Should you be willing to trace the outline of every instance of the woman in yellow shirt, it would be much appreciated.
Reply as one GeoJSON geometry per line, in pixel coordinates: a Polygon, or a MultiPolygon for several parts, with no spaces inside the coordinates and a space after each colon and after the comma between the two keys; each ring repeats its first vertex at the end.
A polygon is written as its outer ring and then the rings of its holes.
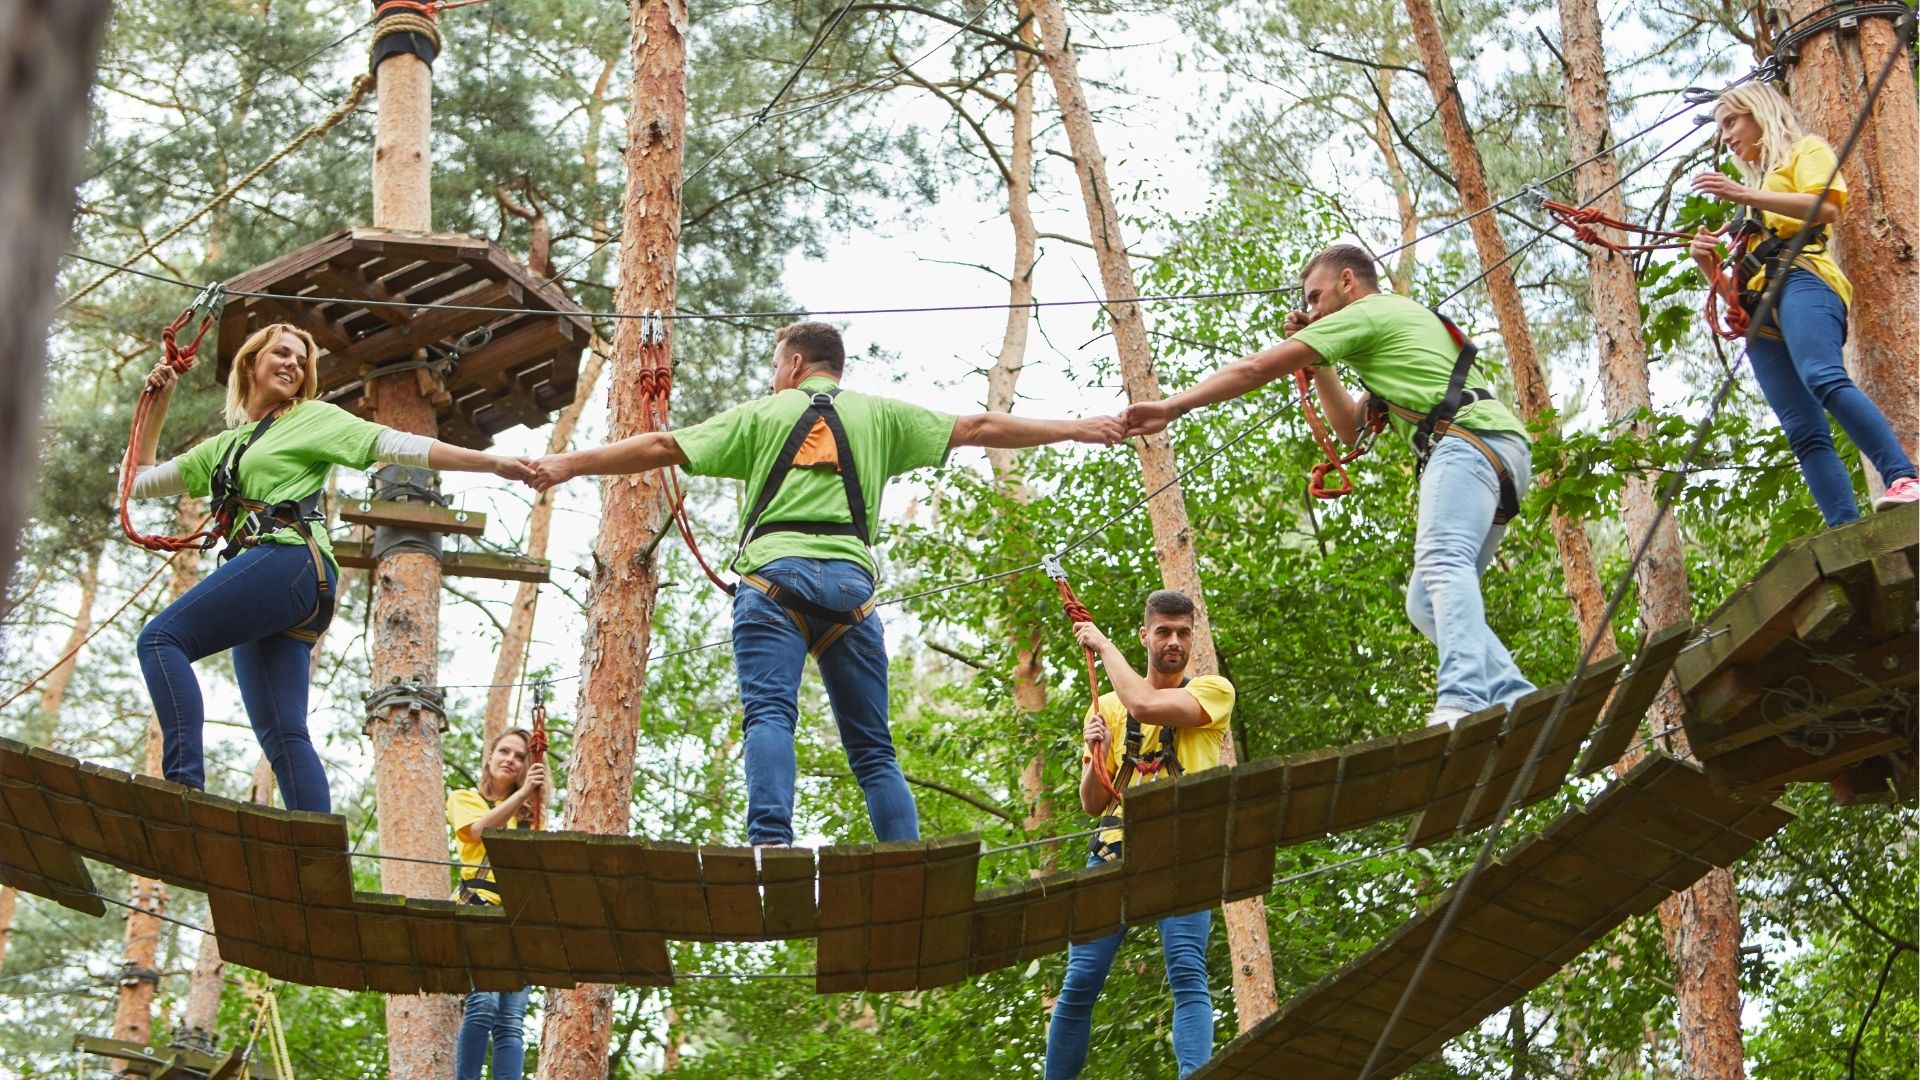
{"type": "MultiPolygon", "coordinates": [[[[1731,240],[1745,254],[1772,238],[1790,239],[1802,228],[1813,197],[1832,184],[1814,219],[1822,234],[1810,241],[1786,272],[1771,323],[1751,343],[1748,353],[1755,377],[1787,436],[1823,518],[1830,527],[1859,518],[1850,475],[1834,446],[1827,414],[1832,415],[1888,485],[1875,504],[1876,511],[1920,499],[1915,467],[1880,410],[1850,379],[1842,359],[1852,287],[1828,253],[1823,230],[1838,219],[1846,204],[1846,187],[1831,146],[1818,136],[1805,134],[1785,98],[1768,84],[1748,83],[1723,93],[1714,113],[1720,136],[1734,154],[1743,180],[1758,180],[1752,187],[1716,171],[1693,177],[1694,191],[1751,208],[1764,229],[1738,234],[1731,240]]],[[[1719,262],[1717,235],[1703,230],[1695,236],[1689,252],[1710,276],[1719,262]]],[[[1740,285],[1754,291],[1771,285],[1764,270],[1740,285]]]]}
{"type": "MultiPolygon", "coordinates": [[[[514,727],[494,736],[483,749],[481,774],[476,788],[452,791],[447,798],[447,815],[461,864],[458,897],[463,903],[501,905],[481,836],[487,829],[531,829],[535,795],[549,784],[546,765],[529,762],[530,733],[514,727]]],[[[455,1080],[481,1080],[491,1043],[494,1080],[521,1080],[524,1061],[523,1019],[528,999],[527,988],[510,991],[472,991],[466,998],[456,1049],[455,1080]]]]}

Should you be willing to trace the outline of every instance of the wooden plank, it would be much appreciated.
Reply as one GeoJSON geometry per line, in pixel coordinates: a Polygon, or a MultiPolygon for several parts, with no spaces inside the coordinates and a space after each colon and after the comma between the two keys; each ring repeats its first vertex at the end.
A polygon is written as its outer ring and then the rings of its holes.
{"type": "Polygon", "coordinates": [[[1454,728],[1449,739],[1446,756],[1430,802],[1412,822],[1407,845],[1415,848],[1427,846],[1455,830],[1474,788],[1491,764],[1491,759],[1499,744],[1501,729],[1506,717],[1504,709],[1494,708],[1462,719],[1454,728]]]}
{"type": "Polygon", "coordinates": [[[487,520],[485,514],[449,507],[442,507],[426,503],[397,500],[364,499],[344,501],[338,514],[342,520],[350,523],[377,527],[384,526],[478,537],[484,535],[487,520]]]}
{"type": "Polygon", "coordinates": [[[1847,582],[1866,582],[1872,579],[1871,563],[1877,556],[1914,549],[1920,526],[1920,509],[1910,502],[1873,514],[1847,525],[1817,533],[1808,538],[1808,549],[1824,577],[1847,582]]]}
{"type": "Polygon", "coordinates": [[[654,901],[659,930],[669,937],[684,940],[706,940],[712,938],[713,930],[707,908],[697,852],[693,845],[677,842],[652,842],[643,847],[647,878],[654,901]]]}
{"type": "Polygon", "coordinates": [[[1339,768],[1339,749],[1333,748],[1310,751],[1287,758],[1287,801],[1280,828],[1279,844],[1286,845],[1325,834],[1339,768]]]}
{"type": "Polygon", "coordinates": [[[157,870],[157,862],[139,817],[133,807],[128,773],[84,762],[79,772],[83,789],[108,847],[99,853],[121,868],[136,872],[157,870]]]}
{"type": "Polygon", "coordinates": [[[1832,780],[1856,763],[1905,749],[1909,744],[1908,734],[1896,732],[1862,732],[1840,736],[1828,752],[1818,754],[1791,746],[1777,738],[1745,746],[1705,761],[1705,770],[1715,792],[1723,797],[1768,802],[1772,795],[1790,783],[1832,780]]]}
{"type": "MultiPolygon", "coordinates": [[[[1071,892],[1069,942],[1077,944],[1109,936],[1122,928],[1124,918],[1133,918],[1127,912],[1128,897],[1126,893],[1127,880],[1121,875],[1121,868],[1111,862],[1081,871],[1071,892]]],[[[1213,892],[1218,893],[1217,880],[1213,892]]]]}
{"type": "Polygon", "coordinates": [[[715,935],[731,940],[759,940],[767,935],[761,907],[758,868],[753,847],[702,847],[699,854],[703,875],[706,902],[715,935]]]}
{"type": "Polygon", "coordinates": [[[1380,821],[1414,812],[1430,802],[1444,767],[1446,751],[1452,736],[1452,728],[1437,723],[1420,730],[1401,734],[1392,777],[1381,799],[1380,821]]]}
{"type": "Polygon", "coordinates": [[[1184,776],[1178,783],[1176,867],[1173,872],[1176,883],[1176,912],[1201,910],[1219,903],[1223,890],[1232,775],[1229,769],[1217,768],[1184,776]]]}
{"type": "Polygon", "coordinates": [[[1513,791],[1527,760],[1533,756],[1559,698],[1570,687],[1566,682],[1537,690],[1514,704],[1502,733],[1498,750],[1469,799],[1456,830],[1462,832],[1474,831],[1492,824],[1505,802],[1513,791]]]}
{"type": "MultiPolygon", "coordinates": [[[[361,955],[368,968],[370,983],[378,988],[381,980],[375,977],[377,968],[410,968],[413,958],[407,930],[404,898],[380,894],[362,894],[355,897],[353,910],[361,955]]],[[[219,930],[223,950],[227,939],[227,928],[220,923],[216,912],[216,926],[219,930]]]]}
{"type": "MultiPolygon", "coordinates": [[[[760,851],[765,929],[769,938],[784,939],[811,936],[817,927],[814,854],[809,848],[765,848],[760,851]]],[[[970,882],[968,890],[970,900],[972,891],[970,882]]]]}
{"type": "MultiPolygon", "coordinates": [[[[447,576],[548,583],[551,579],[551,565],[550,561],[500,553],[453,551],[442,551],[442,575],[447,576]]],[[[376,565],[369,545],[365,540],[343,539],[334,541],[333,547],[337,562],[344,568],[371,569],[376,565]]]]}
{"type": "Polygon", "coordinates": [[[1920,682],[1920,635],[1909,633],[1856,650],[1844,666],[1822,661],[1800,647],[1768,667],[1739,669],[1739,694],[1722,693],[1718,682],[1710,681],[1689,698],[1690,710],[1683,720],[1693,751],[1707,762],[1735,750],[1816,721],[1862,709],[1894,704],[1889,691],[1907,690],[1920,682]]]}
{"type": "Polygon", "coordinates": [[[847,992],[864,988],[869,965],[867,950],[873,903],[873,853],[871,845],[835,845],[819,851],[819,935],[816,953],[816,991],[823,993],[847,992]]]}
{"type": "Polygon", "coordinates": [[[1617,654],[1584,669],[1576,679],[1574,698],[1553,737],[1542,751],[1534,778],[1520,797],[1519,806],[1530,806],[1557,793],[1567,781],[1571,767],[1593,728],[1617,676],[1626,663],[1626,658],[1617,654]]]}
{"type": "Polygon", "coordinates": [[[1871,562],[1872,584],[1867,596],[1868,626],[1873,639],[1880,640],[1911,630],[1917,618],[1916,604],[1920,602],[1920,593],[1917,589],[1915,570],[1906,553],[1894,552],[1876,556],[1871,562]]]}
{"type": "Polygon", "coordinates": [[[1228,856],[1224,877],[1223,900],[1233,900],[1266,893],[1272,886],[1275,849],[1280,831],[1280,816],[1286,797],[1284,759],[1268,758],[1234,767],[1227,841],[1228,856]]]}
{"type": "Polygon", "coordinates": [[[929,849],[925,841],[880,842],[872,846],[872,924],[868,932],[869,987],[873,989],[912,989],[913,973],[919,966],[920,923],[925,903],[929,849]]]}
{"type": "Polygon", "coordinates": [[[587,856],[592,875],[598,883],[601,904],[606,912],[609,927],[622,932],[651,932],[659,929],[660,921],[651,884],[647,877],[646,842],[633,837],[593,835],[588,839],[587,856]]]}
{"type": "Polygon", "coordinates": [[[1748,664],[1767,654],[1792,633],[1791,608],[1822,584],[1821,572],[1805,539],[1788,544],[1748,586],[1740,591],[1702,625],[1708,632],[1697,645],[1676,656],[1673,673],[1683,691],[1690,691],[1713,672],[1729,664],[1748,664]]]}
{"type": "Polygon", "coordinates": [[[273,817],[277,812],[270,809],[249,807],[247,812],[238,814],[249,877],[257,895],[297,903],[302,899],[298,866],[292,846],[292,832],[284,818],[273,817]]]}
{"type": "Polygon", "coordinates": [[[1388,736],[1346,746],[1340,752],[1339,768],[1334,788],[1335,797],[1329,812],[1328,831],[1335,833],[1347,831],[1385,819],[1383,812],[1386,796],[1393,784],[1400,743],[1399,736],[1388,736]]]}
{"type": "Polygon", "coordinates": [[[1009,966],[1017,960],[1024,935],[1025,901],[1031,889],[1031,882],[982,890],[976,897],[971,919],[969,973],[977,975],[1009,966]]]}
{"type": "Polygon", "coordinates": [[[1663,685],[1675,659],[1692,635],[1692,622],[1680,622],[1644,636],[1632,662],[1609,698],[1593,738],[1576,767],[1577,775],[1588,776],[1619,760],[1638,733],[1640,721],[1663,685]]]}
{"type": "Polygon", "coordinates": [[[1840,581],[1830,580],[1824,582],[1792,609],[1794,636],[1805,642],[1823,643],[1832,639],[1846,629],[1858,613],[1844,585],[1840,581]]]}
{"type": "MultiPolygon", "coordinates": [[[[920,963],[915,988],[924,990],[961,981],[968,974],[971,945],[972,914],[981,852],[978,834],[935,841],[930,848],[919,949],[920,963]]],[[[1116,914],[1120,905],[1117,895],[1113,903],[1116,914]]]]}

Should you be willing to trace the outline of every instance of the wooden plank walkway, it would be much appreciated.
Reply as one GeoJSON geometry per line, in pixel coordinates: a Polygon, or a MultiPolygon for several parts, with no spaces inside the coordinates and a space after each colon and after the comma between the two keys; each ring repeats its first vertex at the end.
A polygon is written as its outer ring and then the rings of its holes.
{"type": "MultiPolygon", "coordinates": [[[[1377,1076],[1395,1077],[1538,985],[1627,919],[1652,910],[1665,897],[1699,879],[1712,867],[1726,866],[1792,819],[1787,810],[1771,805],[1740,805],[1716,797],[1701,771],[1663,755],[1653,755],[1583,809],[1571,811],[1491,865],[1479,877],[1377,1065],[1377,1076]]],[[[1280,1011],[1228,1045],[1193,1079],[1265,1078],[1345,1080],[1359,1073],[1434,934],[1454,891],[1450,891],[1360,959],[1292,999],[1280,1011]]]]}

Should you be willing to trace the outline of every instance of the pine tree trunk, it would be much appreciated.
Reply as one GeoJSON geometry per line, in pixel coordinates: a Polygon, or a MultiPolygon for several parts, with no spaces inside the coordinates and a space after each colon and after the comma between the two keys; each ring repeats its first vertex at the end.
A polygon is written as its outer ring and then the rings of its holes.
{"type": "MultiPolygon", "coordinates": [[[[441,740],[444,717],[429,708],[412,708],[401,702],[367,719],[366,731],[374,758],[377,821],[381,854],[436,861],[445,859],[444,780],[441,740]]],[[[373,172],[374,226],[422,232],[431,229],[431,68],[417,56],[403,53],[386,57],[377,69],[378,121],[373,172]]],[[[421,551],[388,553],[373,571],[373,685],[378,688],[400,681],[436,684],[441,575],[439,559],[421,551]]],[[[396,1080],[436,1080],[450,1073],[461,1004],[453,995],[390,995],[386,1004],[389,1075],[396,1080]]],[[[437,436],[436,409],[411,373],[372,382],[372,420],[397,431],[437,436]]],[[[448,872],[439,864],[382,861],[382,891],[403,896],[443,899],[448,890],[448,872]]]]}
{"type": "Polygon", "coordinates": [[[4,970],[5,959],[12,932],[12,928],[20,892],[13,886],[2,886],[0,890],[0,971],[4,970]]]}
{"type": "MultiPolygon", "coordinates": [[[[1483,211],[1492,204],[1482,160],[1465,117],[1443,31],[1428,0],[1405,0],[1422,66],[1437,106],[1450,163],[1459,187],[1463,213],[1478,213],[1469,223],[1492,302],[1508,358],[1520,411],[1531,423],[1553,406],[1510,264],[1500,265],[1510,253],[1494,215],[1483,211]]],[[[1583,641],[1600,634],[1600,644],[1593,659],[1603,659],[1617,652],[1610,632],[1603,632],[1600,619],[1606,605],[1593,562],[1590,542],[1582,523],[1556,511],[1550,519],[1566,589],[1583,641]]]]}
{"type": "Polygon", "coordinates": [[[194,969],[189,979],[186,1003],[181,1013],[180,1028],[186,1039],[208,1048],[215,1045],[219,1006],[224,985],[224,963],[219,954],[217,937],[210,933],[202,936],[194,969]]]}
{"type": "MultiPolygon", "coordinates": [[[[0,93],[0,144],[20,150],[0,156],[0,234],[7,238],[7,257],[0,260],[0,458],[17,464],[37,461],[46,341],[61,253],[68,243],[76,182],[86,137],[89,93],[101,38],[112,7],[108,0],[0,0],[0,93]]],[[[32,468],[9,469],[0,488],[0,594],[6,590],[14,566],[16,538],[34,480],[32,468]]]]}
{"type": "MultiPolygon", "coordinates": [[[[1131,302],[1138,294],[1117,209],[1113,203],[1103,157],[1071,45],[1065,13],[1056,0],[1030,0],[1044,45],[1043,60],[1051,76],[1080,182],[1104,291],[1112,303],[1107,309],[1130,401],[1159,400],[1163,395],[1154,370],[1141,304],[1131,302]]],[[[1175,482],[1179,469],[1169,432],[1140,441],[1139,456],[1145,491],[1167,488],[1147,504],[1165,587],[1187,594],[1197,604],[1191,671],[1197,675],[1216,674],[1219,669],[1182,490],[1175,482]]],[[[1223,905],[1224,922],[1234,970],[1234,993],[1239,1029],[1243,1032],[1278,1009],[1263,898],[1256,897],[1223,905]]],[[[1222,746],[1222,765],[1238,761],[1230,731],[1222,746]]]]}
{"type": "MultiPolygon", "coordinates": [[[[512,609],[489,688],[484,720],[483,740],[489,740],[511,725],[509,715],[535,624],[539,591],[539,583],[523,582],[517,587],[512,609]]],[[[575,399],[558,414],[549,435],[545,452],[551,454],[565,451],[605,364],[605,347],[597,336],[590,344],[587,358],[578,376],[575,399]]],[[[529,558],[545,559],[550,538],[556,489],[549,489],[537,495],[530,514],[525,553],[529,558]]]]}
{"type": "MultiPolygon", "coordinates": [[[[635,755],[634,719],[644,695],[651,626],[659,582],[652,550],[665,523],[664,474],[655,472],[607,478],[601,485],[603,525],[595,547],[571,775],[566,777],[569,830],[621,834],[628,831],[635,755]]],[[[633,0],[630,6],[632,82],[626,155],[627,175],[617,306],[624,311],[673,310],[682,212],[681,186],[686,118],[685,66],[688,13],[684,0],[633,0]]],[[[548,993],[539,1073],[541,1080],[602,1080],[607,1071],[613,988],[585,985],[548,993]]],[[[644,359],[639,320],[627,319],[616,330],[609,387],[609,441],[644,431],[650,421],[637,374],[644,359]]]]}
{"type": "MultiPolygon", "coordinates": [[[[1916,364],[1914,344],[1920,335],[1920,205],[1920,119],[1909,65],[1899,59],[1843,172],[1850,188],[1845,211],[1832,228],[1836,259],[1854,287],[1850,330],[1845,350],[1846,363],[1857,384],[1884,413],[1910,458],[1920,453],[1920,364],[1916,364]]],[[[1807,131],[1826,137],[1837,149],[1865,103],[1868,91],[1891,50],[1899,49],[1894,19],[1861,18],[1858,30],[1834,28],[1805,43],[1787,78],[1793,104],[1807,131]]],[[[1785,0],[1790,22],[1827,6],[1825,0],[1785,0]]],[[[1865,472],[1876,497],[1885,485],[1869,464],[1865,472]]]]}
{"type": "MultiPolygon", "coordinates": [[[[1661,904],[1659,913],[1673,972],[1680,1017],[1680,1043],[1688,1076],[1700,1080],[1739,1080],[1744,1074],[1740,1024],[1739,968],[1740,928],[1731,872],[1720,869],[1661,904]]],[[[1569,154],[1577,160],[1598,155],[1575,173],[1578,195],[1611,216],[1626,217],[1614,154],[1600,152],[1612,143],[1609,82],[1605,62],[1600,14],[1595,0],[1560,0],[1570,125],[1569,154]]],[[[1598,331],[1604,406],[1609,420],[1618,425],[1651,402],[1636,280],[1629,259],[1595,248],[1589,254],[1592,307],[1598,331]]],[[[1637,575],[1643,626],[1650,631],[1689,617],[1691,606],[1681,541],[1670,514],[1656,522],[1658,477],[1628,477],[1622,495],[1622,513],[1630,546],[1653,529],[1655,538],[1637,575]]],[[[1681,706],[1670,679],[1648,716],[1658,730],[1678,727],[1681,706]]],[[[1643,422],[1629,428],[1640,438],[1649,435],[1643,422]]]]}
{"type": "Polygon", "coordinates": [[[80,579],[80,595],[69,635],[59,654],[68,658],[49,673],[42,685],[36,736],[32,742],[50,744],[55,736],[64,699],[79,661],[79,654],[92,628],[92,615],[97,596],[104,542],[87,551],[80,579]]]}

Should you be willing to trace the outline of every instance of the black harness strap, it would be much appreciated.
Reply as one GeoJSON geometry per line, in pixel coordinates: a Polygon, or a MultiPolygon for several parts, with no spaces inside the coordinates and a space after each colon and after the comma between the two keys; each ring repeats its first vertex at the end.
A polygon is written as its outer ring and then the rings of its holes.
{"type": "MultiPolygon", "coordinates": [[[[1114,786],[1124,793],[1137,771],[1142,776],[1151,778],[1165,769],[1170,779],[1176,780],[1184,773],[1177,754],[1174,728],[1165,725],[1160,728],[1157,749],[1147,754],[1141,754],[1144,738],[1140,724],[1130,711],[1126,715],[1126,731],[1121,764],[1114,779],[1114,786]]],[[[1122,857],[1124,839],[1104,842],[1100,832],[1096,832],[1090,844],[1090,853],[1106,861],[1116,861],[1122,857]]],[[[1108,813],[1099,819],[1100,831],[1124,827],[1124,819],[1108,813]]],[[[1183,677],[1178,685],[1184,689],[1192,680],[1183,677]]]]}
{"type": "Polygon", "coordinates": [[[1416,478],[1422,473],[1437,440],[1450,435],[1464,438],[1484,455],[1495,470],[1499,486],[1499,499],[1494,518],[1494,524],[1504,524],[1519,513],[1520,499],[1511,474],[1504,463],[1486,442],[1464,427],[1455,426],[1453,422],[1459,410],[1475,402],[1493,400],[1495,395],[1487,388],[1468,388],[1466,384],[1477,357],[1478,346],[1446,315],[1433,308],[1434,313],[1459,348],[1444,397],[1430,410],[1423,415],[1389,401],[1368,387],[1368,410],[1386,409],[1392,415],[1415,425],[1411,440],[1416,457],[1416,478]]]}
{"type": "MultiPolygon", "coordinates": [[[[852,536],[870,548],[867,506],[845,427],[833,404],[841,389],[837,387],[829,391],[812,393],[809,403],[790,431],[759,494],[743,523],[741,536],[729,568],[736,565],[755,536],[773,532],[793,532],[811,535],[852,536]],[[850,518],[848,522],[796,519],[761,520],[795,466],[797,456],[817,424],[824,423],[833,439],[850,518]]],[[[740,582],[761,591],[785,609],[808,644],[810,654],[819,659],[847,630],[863,621],[877,606],[873,599],[850,611],[835,611],[794,594],[754,574],[741,574],[740,582]],[[808,617],[834,624],[816,638],[808,617]]]]}
{"type": "Polygon", "coordinates": [[[276,412],[261,420],[247,439],[236,442],[213,472],[210,487],[217,513],[225,528],[229,543],[218,556],[223,562],[258,544],[264,536],[289,527],[301,537],[308,549],[316,581],[316,607],[305,619],[282,632],[298,640],[315,642],[329,627],[335,606],[334,590],[326,572],[326,562],[313,533],[312,523],[323,519],[319,511],[320,491],[299,500],[286,500],[272,504],[243,497],[239,470],[246,451],[261,440],[280,414],[276,412]]]}
{"type": "MultiPolygon", "coordinates": [[[[1792,240],[1765,224],[1764,216],[1757,208],[1747,207],[1733,235],[1736,244],[1743,243],[1746,237],[1756,235],[1763,237],[1739,257],[1737,267],[1740,304],[1750,314],[1756,311],[1765,292],[1772,282],[1784,278],[1792,268],[1785,260],[1792,240]],[[1755,276],[1761,277],[1761,288],[1747,288],[1755,276]]],[[[1812,235],[1799,254],[1818,254],[1826,251],[1827,227],[1825,223],[1803,223],[1802,228],[1812,228],[1812,235]]],[[[1774,325],[1761,328],[1762,335],[1779,339],[1777,305],[1771,320],[1774,325]]]]}

